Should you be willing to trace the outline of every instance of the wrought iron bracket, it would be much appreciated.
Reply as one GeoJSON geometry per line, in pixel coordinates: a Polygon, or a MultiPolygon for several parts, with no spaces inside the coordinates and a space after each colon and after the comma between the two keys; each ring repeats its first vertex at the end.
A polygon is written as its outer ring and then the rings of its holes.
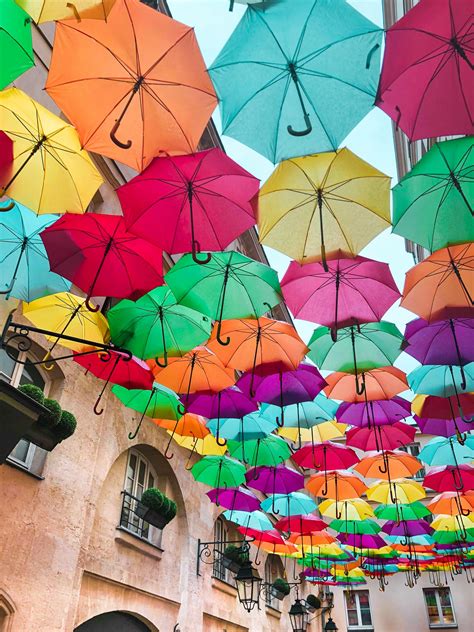
{"type": "Polygon", "coordinates": [[[244,540],[226,541],[216,541],[204,542],[198,539],[196,571],[196,575],[200,577],[200,566],[201,562],[207,564],[214,564],[219,557],[223,557],[223,551],[226,546],[231,545],[240,545],[240,552],[248,556],[250,549],[250,543],[256,538],[249,538],[244,540]]]}

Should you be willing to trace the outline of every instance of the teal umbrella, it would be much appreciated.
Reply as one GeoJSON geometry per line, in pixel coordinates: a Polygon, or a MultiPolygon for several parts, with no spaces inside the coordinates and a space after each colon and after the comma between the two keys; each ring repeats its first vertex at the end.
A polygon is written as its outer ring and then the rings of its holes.
{"type": "Polygon", "coordinates": [[[474,362],[463,366],[463,373],[460,366],[446,365],[425,365],[419,367],[407,375],[407,380],[410,387],[415,393],[436,396],[445,398],[457,395],[460,393],[468,393],[474,390],[474,362]]]}
{"type": "Polygon", "coordinates": [[[254,149],[275,163],[287,158],[334,150],[354,127],[373,107],[379,76],[382,30],[343,0],[297,0],[288,2],[251,5],[209,70],[220,101],[223,132],[254,149]]]}
{"type": "Polygon", "coordinates": [[[228,441],[228,449],[231,456],[253,467],[260,465],[271,466],[276,466],[283,462],[291,456],[291,451],[285,440],[280,437],[274,435],[270,435],[261,439],[242,442],[228,441]]]}
{"type": "Polygon", "coordinates": [[[273,525],[266,514],[259,510],[251,512],[236,510],[228,510],[223,512],[223,516],[228,520],[246,528],[247,529],[253,529],[259,531],[267,531],[273,529],[273,525]]]}
{"type": "Polygon", "coordinates": [[[277,428],[277,423],[262,416],[258,413],[250,413],[239,419],[235,418],[211,419],[206,424],[207,428],[217,437],[221,437],[227,440],[242,442],[264,438],[273,432],[277,428]]]}
{"type": "Polygon", "coordinates": [[[35,215],[31,210],[14,201],[12,209],[4,213],[0,213],[0,294],[17,298],[29,302],[47,295],[69,291],[71,287],[71,282],[51,271],[47,254],[39,233],[58,219],[57,215],[35,215]]]}
{"type": "Polygon", "coordinates": [[[435,437],[426,444],[420,452],[418,456],[419,460],[431,466],[441,466],[448,465],[457,467],[462,464],[471,464],[474,460],[474,435],[468,435],[462,443],[459,443],[455,437],[435,437]]]}
{"type": "Polygon", "coordinates": [[[273,494],[261,502],[261,508],[265,511],[286,517],[298,515],[307,515],[313,512],[317,507],[316,503],[308,496],[301,492],[292,492],[288,494],[273,494]]]}

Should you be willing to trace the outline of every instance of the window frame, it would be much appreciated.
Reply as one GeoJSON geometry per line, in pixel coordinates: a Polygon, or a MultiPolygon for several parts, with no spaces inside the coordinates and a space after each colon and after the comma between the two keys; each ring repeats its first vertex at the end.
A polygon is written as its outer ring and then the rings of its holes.
{"type": "Polygon", "coordinates": [[[370,600],[370,590],[353,590],[349,591],[345,590],[344,593],[344,606],[346,619],[347,629],[349,632],[356,631],[365,631],[369,632],[374,630],[374,626],[373,621],[370,600]],[[371,624],[366,625],[362,624],[361,609],[359,597],[360,593],[367,593],[369,610],[371,620],[371,624]],[[349,616],[347,604],[347,597],[349,593],[355,596],[357,617],[358,621],[357,625],[351,625],[349,622],[349,616]]]}
{"type": "Polygon", "coordinates": [[[423,588],[423,594],[428,623],[430,629],[442,629],[447,628],[456,629],[458,627],[452,594],[449,586],[441,588],[423,588]],[[453,616],[453,622],[445,622],[439,593],[442,590],[447,591],[453,616]],[[439,623],[432,623],[430,619],[429,608],[426,597],[428,593],[434,593],[435,597],[438,614],[440,621],[439,623]]]}
{"type": "Polygon", "coordinates": [[[229,533],[229,526],[222,516],[218,516],[214,524],[213,533],[214,542],[216,543],[214,546],[214,562],[212,566],[212,577],[227,584],[232,585],[232,573],[222,563],[222,557],[227,544],[230,540],[229,533]]]}
{"type": "Polygon", "coordinates": [[[265,561],[264,572],[264,581],[269,585],[265,587],[264,594],[265,605],[278,611],[281,611],[281,601],[272,595],[271,590],[271,584],[279,577],[283,577],[284,573],[284,569],[279,558],[273,554],[269,553],[265,561]],[[277,568],[280,564],[280,568],[277,568]]]}

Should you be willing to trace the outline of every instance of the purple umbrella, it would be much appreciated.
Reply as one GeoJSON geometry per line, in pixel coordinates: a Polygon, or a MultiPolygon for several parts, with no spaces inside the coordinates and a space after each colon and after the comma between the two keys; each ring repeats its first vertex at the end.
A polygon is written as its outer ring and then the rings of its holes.
{"type": "Polygon", "coordinates": [[[235,385],[250,399],[255,399],[255,391],[263,380],[270,375],[279,375],[291,370],[288,366],[281,362],[274,362],[258,365],[252,370],[243,373],[235,385]]]}
{"type": "Polygon", "coordinates": [[[367,427],[372,428],[376,426],[389,425],[408,417],[411,416],[411,406],[410,402],[398,396],[396,396],[391,399],[385,400],[376,400],[364,402],[345,402],[340,405],[335,416],[338,422],[360,427],[367,427]]]}
{"type": "Polygon", "coordinates": [[[300,490],[304,487],[304,476],[295,470],[287,466],[281,464],[273,467],[265,466],[259,466],[249,469],[246,473],[247,484],[251,487],[260,491],[266,494],[274,494],[278,493],[285,494],[300,490]]]}
{"type": "Polygon", "coordinates": [[[405,536],[405,538],[414,537],[422,535],[430,535],[433,531],[428,522],[422,519],[416,520],[398,521],[387,521],[382,528],[382,531],[387,534],[393,536],[405,536]]]}
{"type": "Polygon", "coordinates": [[[365,549],[378,549],[386,546],[386,543],[380,535],[362,534],[350,534],[340,533],[337,537],[340,543],[354,548],[365,549]]]}
{"type": "Polygon", "coordinates": [[[456,365],[461,367],[462,384],[460,389],[464,390],[466,386],[465,376],[462,366],[474,361],[474,318],[458,318],[436,321],[430,323],[422,319],[416,319],[407,324],[405,332],[405,338],[404,351],[423,364],[442,365],[456,365]]]}
{"type": "Polygon", "coordinates": [[[213,489],[207,492],[207,495],[212,502],[227,509],[249,512],[252,512],[260,509],[260,501],[251,491],[241,487],[237,487],[237,488],[213,489]]]}

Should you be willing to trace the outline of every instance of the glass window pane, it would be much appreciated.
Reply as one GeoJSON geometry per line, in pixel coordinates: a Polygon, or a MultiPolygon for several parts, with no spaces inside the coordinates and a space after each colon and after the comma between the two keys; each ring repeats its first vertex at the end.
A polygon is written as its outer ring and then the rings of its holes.
{"type": "Polygon", "coordinates": [[[27,360],[25,365],[24,365],[20,379],[20,384],[33,384],[43,389],[45,385],[45,381],[38,369],[27,360]]]}
{"type": "Polygon", "coordinates": [[[361,615],[362,625],[371,625],[372,623],[370,610],[369,609],[361,608],[361,615]]]}
{"type": "Polygon", "coordinates": [[[30,442],[23,439],[21,439],[10,454],[10,456],[24,463],[26,463],[27,458],[29,449],[31,444],[30,442]]]}
{"type": "Polygon", "coordinates": [[[359,602],[361,607],[369,607],[369,595],[368,591],[360,591],[358,594],[359,602]]]}
{"type": "Polygon", "coordinates": [[[145,483],[146,465],[142,460],[140,460],[139,465],[138,480],[138,484],[142,487],[144,487],[145,483]]]}
{"type": "Polygon", "coordinates": [[[348,610],[347,612],[348,622],[349,626],[355,626],[359,625],[358,617],[357,612],[356,610],[348,610]]]}
{"type": "MultiPolygon", "coordinates": [[[[15,361],[9,357],[4,349],[0,349],[0,379],[4,379],[9,382],[12,376],[15,366],[15,361]]],[[[14,355],[18,355],[15,352],[14,355]]]]}

